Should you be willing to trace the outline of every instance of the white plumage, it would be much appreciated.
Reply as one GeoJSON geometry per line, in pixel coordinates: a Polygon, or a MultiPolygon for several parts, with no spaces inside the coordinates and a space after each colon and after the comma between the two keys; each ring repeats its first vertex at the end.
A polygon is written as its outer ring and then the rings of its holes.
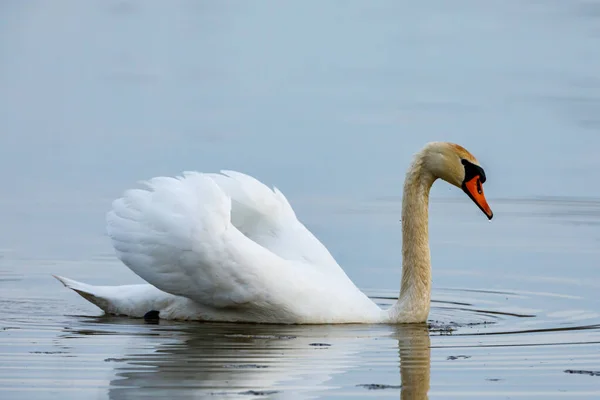
{"type": "MultiPolygon", "coordinates": [[[[194,313],[184,312],[182,318],[191,319],[294,323],[333,322],[350,318],[348,312],[357,311],[361,318],[354,322],[377,318],[380,311],[366,296],[355,287],[327,250],[298,219],[282,192],[270,189],[252,177],[231,170],[221,174],[208,174],[189,172],[178,178],[160,177],[144,182],[145,188],[128,190],[122,197],[114,201],[112,209],[107,215],[107,229],[118,257],[136,274],[162,292],[158,307],[163,319],[172,302],[188,308],[193,304],[194,313]],[[354,299],[348,299],[348,294],[354,295],[354,299]],[[323,310],[315,315],[314,309],[323,310]],[[349,307],[348,302],[356,304],[349,307]]],[[[154,301],[140,301],[140,310],[123,301],[119,302],[125,309],[106,299],[108,288],[94,291],[93,286],[83,284],[78,292],[99,294],[85,297],[106,310],[112,305],[111,312],[139,316],[157,307],[154,301]]],[[[132,298],[154,296],[161,292],[137,285],[120,288],[120,300],[128,292],[132,298]]],[[[75,289],[77,283],[62,278],[64,284],[75,289]]]]}

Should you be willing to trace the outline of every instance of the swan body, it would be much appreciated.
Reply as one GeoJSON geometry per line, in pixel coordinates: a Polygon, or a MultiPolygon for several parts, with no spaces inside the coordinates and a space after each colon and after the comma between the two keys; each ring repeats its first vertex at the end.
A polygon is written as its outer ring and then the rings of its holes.
{"type": "Polygon", "coordinates": [[[153,309],[163,319],[294,324],[377,323],[414,323],[426,321],[429,311],[431,284],[431,270],[428,239],[428,200],[430,187],[438,177],[462,188],[491,219],[492,214],[480,188],[486,177],[475,158],[463,148],[452,143],[432,142],[416,155],[406,177],[402,204],[403,266],[400,296],[395,305],[384,311],[355,286],[325,247],[298,219],[284,195],[276,188],[272,190],[254,178],[234,171],[223,171],[219,174],[187,172],[180,177],[156,177],[145,183],[146,189],[130,189],[114,202],[107,216],[107,229],[118,258],[149,284],[118,286],[93,286],[62,277],[55,277],[107,313],[140,318],[153,309]]]}

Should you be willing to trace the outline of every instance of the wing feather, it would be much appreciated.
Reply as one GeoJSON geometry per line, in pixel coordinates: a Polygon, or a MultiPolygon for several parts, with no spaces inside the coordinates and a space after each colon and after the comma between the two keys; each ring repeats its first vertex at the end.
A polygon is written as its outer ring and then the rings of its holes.
{"type": "Polygon", "coordinates": [[[328,250],[298,219],[290,204],[282,192],[276,188],[272,190],[255,178],[236,171],[221,171],[221,174],[210,174],[214,181],[232,198],[232,206],[231,219],[234,226],[247,237],[285,259],[302,262],[344,274],[342,270],[328,250]]]}
{"type": "Polygon", "coordinates": [[[188,173],[182,178],[154,178],[146,183],[146,189],[127,190],[123,197],[114,201],[112,210],[107,214],[107,230],[118,256],[129,268],[143,279],[165,292],[190,298],[202,304],[217,307],[227,307],[264,300],[269,294],[273,272],[286,267],[286,261],[251,240],[239,232],[230,222],[231,199],[208,175],[197,173],[188,173]]]}

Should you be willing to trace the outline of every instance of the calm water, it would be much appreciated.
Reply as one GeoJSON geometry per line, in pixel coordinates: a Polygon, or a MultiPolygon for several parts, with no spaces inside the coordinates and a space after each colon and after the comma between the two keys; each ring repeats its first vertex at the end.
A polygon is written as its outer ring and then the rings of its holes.
{"type": "Polygon", "coordinates": [[[467,1],[290,2],[22,1],[0,2],[0,214],[0,394],[1,399],[150,398],[427,398],[599,398],[600,372],[600,187],[598,183],[600,132],[600,1],[514,0],[467,1]],[[164,322],[156,325],[125,318],[110,318],[53,279],[52,273],[95,284],[127,284],[141,281],[116,260],[104,231],[104,215],[113,199],[140,179],[192,170],[239,169],[283,190],[307,226],[326,244],[357,285],[386,307],[396,297],[400,278],[400,200],[403,176],[413,153],[430,140],[450,140],[464,145],[478,157],[487,171],[486,193],[496,216],[491,224],[459,190],[438,182],[432,192],[430,229],[434,276],[430,326],[326,326],[298,327],[164,322]]]}

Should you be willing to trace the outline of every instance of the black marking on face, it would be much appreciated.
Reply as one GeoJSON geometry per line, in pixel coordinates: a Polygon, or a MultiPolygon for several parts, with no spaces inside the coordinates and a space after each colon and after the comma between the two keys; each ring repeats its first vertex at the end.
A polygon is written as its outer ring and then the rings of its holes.
{"type": "Polygon", "coordinates": [[[463,183],[467,182],[474,178],[475,176],[479,175],[480,179],[480,183],[478,183],[478,191],[481,192],[481,184],[486,182],[486,176],[484,170],[480,166],[476,165],[465,159],[462,159],[461,161],[465,168],[465,177],[463,183]]]}

